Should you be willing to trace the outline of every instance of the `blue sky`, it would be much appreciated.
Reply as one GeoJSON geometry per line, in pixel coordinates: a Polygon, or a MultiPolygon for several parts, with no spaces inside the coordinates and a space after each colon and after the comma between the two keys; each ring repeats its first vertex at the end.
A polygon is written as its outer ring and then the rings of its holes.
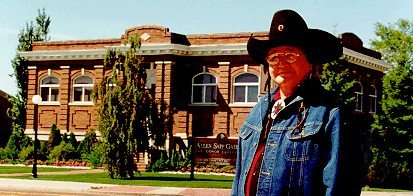
{"type": "Polygon", "coordinates": [[[385,24],[396,22],[400,18],[413,20],[413,0],[407,0],[261,0],[204,0],[122,0],[72,0],[68,1],[48,0],[0,0],[0,89],[12,95],[18,93],[14,78],[8,76],[14,72],[10,62],[15,55],[19,30],[24,28],[26,22],[33,21],[37,15],[37,10],[45,8],[47,13],[51,18],[50,35],[52,40],[69,40],[115,38],[119,38],[127,28],[143,25],[159,25],[167,27],[173,32],[185,34],[193,34],[268,31],[274,12],[281,9],[293,9],[302,15],[310,28],[322,29],[336,35],[345,32],[352,32],[359,36],[368,48],[371,39],[375,39],[374,26],[377,22],[385,24]]]}

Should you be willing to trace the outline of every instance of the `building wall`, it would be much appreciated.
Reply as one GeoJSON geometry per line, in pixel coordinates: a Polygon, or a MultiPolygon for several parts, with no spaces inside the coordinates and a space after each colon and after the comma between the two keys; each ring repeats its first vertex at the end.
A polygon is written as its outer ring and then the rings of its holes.
{"type": "MultiPolygon", "coordinates": [[[[254,62],[246,53],[230,54],[220,51],[207,51],[203,53],[187,55],[165,54],[160,49],[153,51],[150,55],[143,52],[144,63],[148,68],[155,69],[153,93],[156,99],[163,101],[170,106],[170,113],[173,117],[173,124],[171,132],[176,136],[184,138],[191,136],[213,137],[220,133],[225,133],[230,137],[237,138],[238,131],[247,115],[252,108],[254,104],[235,104],[233,100],[235,77],[243,73],[250,73],[259,77],[259,94],[264,94],[264,83],[267,77],[262,70],[262,66],[254,62]],[[214,75],[217,80],[217,104],[191,104],[193,77],[201,73],[208,73],[214,75]]],[[[73,131],[80,139],[87,131],[97,128],[97,106],[93,103],[73,103],[73,81],[82,74],[92,77],[95,85],[100,83],[104,75],[110,72],[111,68],[104,69],[102,54],[83,55],[81,51],[104,50],[109,46],[118,48],[124,39],[136,33],[140,35],[148,34],[150,38],[142,40],[143,47],[152,47],[158,44],[172,44],[168,46],[189,47],[203,46],[208,47],[223,44],[231,47],[238,44],[245,44],[249,37],[250,33],[239,33],[204,35],[191,35],[187,36],[169,32],[167,28],[155,26],[143,26],[126,30],[121,39],[54,42],[46,42],[34,43],[32,53],[26,53],[29,55],[38,51],[45,52],[50,52],[50,56],[34,56],[29,62],[29,73],[26,133],[30,135],[33,131],[34,106],[31,100],[32,96],[40,93],[40,81],[47,76],[56,76],[60,82],[58,103],[43,103],[39,105],[39,126],[40,139],[47,139],[52,124],[56,124],[60,130],[69,132],[73,131]],[[65,51],[69,53],[64,57],[58,57],[52,56],[60,51],[65,51]]],[[[373,85],[377,88],[377,101],[381,96],[381,80],[384,72],[361,66],[356,63],[349,63],[348,67],[352,76],[363,85],[364,96],[363,105],[369,106],[368,91],[368,86],[373,85]]],[[[370,50],[364,48],[360,42],[350,34],[344,34],[341,40],[346,41],[345,46],[361,53],[369,55],[379,61],[377,54],[370,50]]],[[[364,118],[371,118],[367,106],[358,115],[364,118]]],[[[259,37],[264,37],[266,33],[255,33],[259,37]]]]}

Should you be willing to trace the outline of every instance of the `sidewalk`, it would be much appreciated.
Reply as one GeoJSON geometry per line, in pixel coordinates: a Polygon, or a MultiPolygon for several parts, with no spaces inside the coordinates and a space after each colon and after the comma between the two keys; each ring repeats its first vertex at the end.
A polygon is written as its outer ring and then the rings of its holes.
{"type": "MultiPolygon", "coordinates": [[[[0,178],[0,195],[55,195],[55,194],[62,195],[160,195],[164,196],[168,195],[197,196],[208,196],[212,195],[217,196],[226,196],[230,194],[230,189],[218,189],[196,188],[163,187],[139,186],[121,185],[86,183],[75,182],[57,181],[38,180],[12,179],[0,178]]],[[[404,196],[413,195],[413,192],[362,192],[361,196],[404,196]]]]}
{"type": "Polygon", "coordinates": [[[231,194],[229,189],[217,189],[195,188],[162,187],[139,186],[121,185],[103,184],[57,181],[37,180],[15,179],[0,178],[0,193],[5,191],[8,193],[15,193],[20,195],[26,193],[42,195],[42,193],[55,194],[78,195],[179,195],[188,196],[192,195],[201,196],[208,196],[212,195],[217,196],[223,196],[231,194]]]}
{"type": "MultiPolygon", "coordinates": [[[[212,195],[217,196],[225,196],[230,195],[230,189],[197,188],[169,187],[138,186],[109,184],[87,183],[78,182],[56,181],[41,180],[0,178],[0,195],[70,195],[161,195],[204,196],[208,196],[212,195]]],[[[55,172],[39,172],[38,175],[45,175],[49,174],[58,175],[72,174],[91,173],[99,173],[105,170],[100,169],[86,169],[84,170],[79,170],[55,172]]],[[[361,196],[405,196],[409,195],[413,196],[413,192],[362,192],[361,196]]],[[[0,177],[28,175],[28,173],[16,173],[14,174],[0,174],[0,177]]]]}

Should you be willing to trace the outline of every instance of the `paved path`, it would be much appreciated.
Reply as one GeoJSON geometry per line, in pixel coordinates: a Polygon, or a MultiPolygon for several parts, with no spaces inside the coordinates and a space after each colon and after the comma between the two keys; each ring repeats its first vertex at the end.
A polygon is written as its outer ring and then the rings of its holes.
{"type": "MultiPolygon", "coordinates": [[[[197,196],[208,196],[212,195],[217,196],[226,196],[230,194],[230,189],[219,189],[197,188],[165,187],[142,186],[120,185],[109,184],[87,183],[78,182],[56,181],[40,180],[20,179],[0,178],[0,195],[70,195],[168,195],[197,196]]],[[[70,174],[93,173],[103,172],[105,170],[99,169],[94,169],[92,170],[77,170],[57,172],[39,172],[39,175],[61,175],[70,174]]],[[[361,196],[413,196],[413,192],[362,192],[361,196]]],[[[0,174],[0,176],[10,176],[27,175],[32,173],[21,173],[17,174],[0,174]]]]}
{"type": "MultiPolygon", "coordinates": [[[[81,169],[79,170],[64,171],[48,172],[38,172],[38,175],[61,175],[74,174],[78,174],[95,173],[100,173],[105,171],[102,169],[92,169],[84,170],[86,169],[81,169]]],[[[24,176],[33,174],[31,173],[13,173],[11,174],[0,174],[0,177],[15,176],[24,176]]]]}

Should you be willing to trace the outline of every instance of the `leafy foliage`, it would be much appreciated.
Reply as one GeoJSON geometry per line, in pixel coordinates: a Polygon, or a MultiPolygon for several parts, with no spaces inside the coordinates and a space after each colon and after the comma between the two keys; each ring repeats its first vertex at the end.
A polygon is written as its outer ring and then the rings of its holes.
{"type": "Polygon", "coordinates": [[[165,127],[157,128],[157,126],[164,125],[157,120],[158,116],[158,107],[150,93],[145,87],[146,79],[146,71],[144,67],[141,63],[141,59],[137,52],[141,44],[138,36],[129,38],[127,43],[131,46],[124,52],[117,50],[109,49],[104,61],[105,68],[112,68],[112,74],[104,78],[101,83],[95,90],[94,97],[99,106],[98,112],[99,116],[99,130],[102,134],[104,142],[107,146],[107,160],[109,175],[110,178],[132,178],[136,169],[134,158],[138,158],[137,153],[148,149],[148,142],[150,137],[156,141],[165,135],[165,127]]]}
{"type": "MultiPolygon", "coordinates": [[[[12,143],[9,141],[10,144],[15,145],[22,142],[15,139],[22,139],[25,137],[20,137],[24,132],[26,125],[26,110],[28,82],[28,78],[27,61],[23,58],[17,53],[14,59],[11,61],[14,72],[11,76],[14,76],[16,80],[18,88],[18,94],[14,97],[8,98],[12,105],[8,112],[8,116],[9,116],[12,122],[12,128],[14,136],[12,143]]],[[[38,10],[38,15],[36,18],[36,23],[31,22],[26,24],[26,28],[22,29],[19,34],[18,37],[19,42],[17,48],[17,52],[26,51],[32,51],[32,43],[36,41],[46,41],[50,40],[49,34],[50,17],[46,15],[44,8],[42,11],[38,10]]],[[[17,158],[17,154],[15,154],[15,149],[9,146],[8,150],[13,152],[12,158],[17,158]]]]}
{"type": "Polygon", "coordinates": [[[68,137],[66,131],[64,134],[63,132],[62,138],[62,142],[64,142],[68,143],[69,139],[68,141],[68,137]]]}
{"type": "Polygon", "coordinates": [[[384,59],[391,63],[394,66],[385,74],[383,82],[382,113],[375,116],[375,121],[373,125],[371,153],[372,151],[372,160],[369,169],[369,180],[372,185],[407,188],[412,189],[411,184],[413,180],[413,81],[413,21],[401,19],[394,24],[385,25],[378,23],[376,26],[376,34],[379,38],[371,42],[372,47],[383,54],[384,59]]]}
{"type": "Polygon", "coordinates": [[[85,155],[90,153],[93,149],[93,145],[98,141],[97,138],[96,133],[93,129],[89,131],[85,134],[85,137],[80,143],[77,150],[81,155],[85,155]]]}
{"type": "Polygon", "coordinates": [[[74,157],[75,149],[70,143],[62,142],[57,146],[56,146],[50,151],[49,156],[48,155],[49,160],[53,160],[57,161],[66,160],[72,159],[74,157]]]}
{"type": "Polygon", "coordinates": [[[351,77],[347,68],[346,69],[347,61],[344,59],[340,59],[323,65],[322,73],[320,76],[320,80],[326,90],[332,93],[336,98],[339,103],[343,104],[343,107],[351,108],[354,103],[355,98],[354,97],[352,89],[356,81],[351,77]]]}
{"type": "Polygon", "coordinates": [[[191,149],[189,146],[185,151],[185,158],[179,153],[174,150],[171,151],[171,153],[169,157],[164,153],[161,154],[160,158],[150,165],[150,171],[154,172],[165,171],[177,171],[183,169],[181,168],[186,168],[190,167],[191,161],[189,157],[191,157],[191,149]]]}
{"type": "Polygon", "coordinates": [[[32,143],[31,139],[25,135],[24,134],[23,132],[19,131],[14,131],[10,137],[8,142],[4,150],[7,156],[6,157],[7,159],[14,160],[18,159],[19,152],[24,148],[25,148],[31,145],[32,143]]]}
{"type": "Polygon", "coordinates": [[[48,144],[47,144],[50,149],[52,149],[54,147],[59,145],[62,141],[62,137],[60,133],[60,129],[57,129],[56,125],[54,124],[53,124],[51,129],[48,141],[48,144]]]}

